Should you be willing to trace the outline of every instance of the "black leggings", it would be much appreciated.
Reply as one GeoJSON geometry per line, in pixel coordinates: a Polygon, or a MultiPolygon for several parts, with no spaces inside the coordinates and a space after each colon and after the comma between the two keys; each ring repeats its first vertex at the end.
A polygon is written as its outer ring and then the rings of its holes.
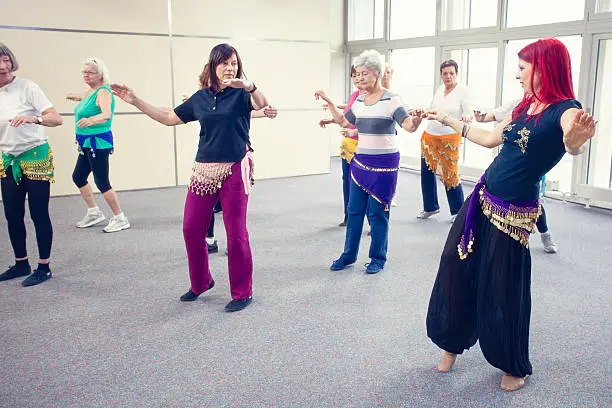
{"type": "Polygon", "coordinates": [[[93,157],[91,148],[83,148],[82,154],[79,154],[77,160],[72,176],[73,181],[78,188],[82,188],[88,184],[88,178],[91,172],[93,171],[94,181],[100,192],[104,193],[112,189],[109,179],[109,156],[113,149],[96,149],[96,155],[93,157]]]}
{"type": "Polygon", "coordinates": [[[543,205],[542,204],[541,209],[542,213],[538,219],[536,223],[536,226],[540,234],[548,232],[548,228],[546,214],[545,210],[543,205]]]}
{"type": "Polygon", "coordinates": [[[53,230],[49,214],[50,182],[43,180],[31,180],[23,176],[19,185],[15,183],[12,173],[12,165],[6,171],[7,177],[1,179],[0,183],[5,215],[7,222],[10,239],[16,258],[27,258],[25,216],[25,202],[27,194],[30,215],[34,224],[40,259],[49,259],[52,245],[53,230]]]}

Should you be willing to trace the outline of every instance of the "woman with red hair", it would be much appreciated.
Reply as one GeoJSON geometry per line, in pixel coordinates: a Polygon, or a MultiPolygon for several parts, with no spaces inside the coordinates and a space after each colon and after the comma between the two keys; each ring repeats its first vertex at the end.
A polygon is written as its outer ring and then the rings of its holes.
{"type": "Polygon", "coordinates": [[[519,52],[517,77],[525,91],[525,96],[509,116],[492,131],[471,127],[441,111],[429,110],[426,116],[453,128],[470,141],[489,148],[504,145],[500,153],[486,171],[472,193],[461,208],[448,236],[431,296],[427,318],[427,334],[445,352],[437,367],[442,372],[450,371],[458,355],[479,341],[481,350],[489,363],[505,372],[500,388],[510,391],[522,388],[525,377],[533,373],[528,351],[531,304],[530,287],[531,263],[528,241],[541,210],[539,199],[539,179],[560,161],[565,152],[576,156],[584,151],[584,145],[595,133],[595,123],[574,98],[569,54],[565,46],[557,39],[547,38],[528,45],[519,52]]]}

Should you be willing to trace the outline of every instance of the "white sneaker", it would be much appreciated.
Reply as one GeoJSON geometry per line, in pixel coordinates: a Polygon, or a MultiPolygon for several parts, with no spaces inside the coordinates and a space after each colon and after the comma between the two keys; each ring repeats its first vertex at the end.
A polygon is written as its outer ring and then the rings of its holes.
{"type": "Polygon", "coordinates": [[[103,231],[107,233],[116,232],[130,228],[130,225],[128,220],[124,213],[112,217],[109,222],[107,226],[103,228],[103,231]]]}
{"type": "Polygon", "coordinates": [[[80,221],[76,223],[76,227],[81,228],[85,228],[90,227],[103,221],[105,218],[104,214],[99,210],[93,212],[89,210],[84,218],[80,221]]]}
{"type": "Polygon", "coordinates": [[[557,252],[557,248],[551,237],[550,232],[548,232],[540,234],[542,242],[544,247],[544,251],[547,253],[555,253],[557,252]]]}
{"type": "Polygon", "coordinates": [[[419,219],[427,219],[434,215],[438,214],[440,212],[439,208],[438,210],[430,211],[422,211],[418,214],[416,218],[419,219]]]}

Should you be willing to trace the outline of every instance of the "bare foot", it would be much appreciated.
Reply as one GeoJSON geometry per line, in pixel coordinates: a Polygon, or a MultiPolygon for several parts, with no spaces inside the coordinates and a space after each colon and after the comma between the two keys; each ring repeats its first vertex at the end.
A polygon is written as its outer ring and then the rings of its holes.
{"type": "Polygon", "coordinates": [[[439,362],[437,366],[437,370],[440,372],[444,372],[445,373],[450,371],[456,360],[457,355],[446,351],[444,351],[443,357],[439,362]]]}
{"type": "Polygon", "coordinates": [[[526,376],[524,377],[519,377],[513,376],[509,374],[505,374],[502,378],[501,383],[501,388],[506,391],[515,391],[521,388],[525,385],[525,381],[526,376]]]}

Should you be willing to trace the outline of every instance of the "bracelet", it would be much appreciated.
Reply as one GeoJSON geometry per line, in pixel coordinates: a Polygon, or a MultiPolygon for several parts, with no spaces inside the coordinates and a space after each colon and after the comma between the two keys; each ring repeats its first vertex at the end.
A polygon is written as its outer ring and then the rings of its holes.
{"type": "Polygon", "coordinates": [[[464,124],[462,128],[462,130],[461,134],[462,138],[463,138],[467,139],[467,136],[471,127],[469,124],[464,124]]]}
{"type": "Polygon", "coordinates": [[[257,88],[255,84],[253,83],[252,82],[253,88],[253,89],[249,91],[246,91],[250,94],[252,94],[255,90],[256,92],[257,88]]]}
{"type": "Polygon", "coordinates": [[[446,119],[450,116],[447,112],[442,119],[441,117],[440,123],[441,122],[443,125],[448,126],[448,122],[447,124],[446,119]]]}

